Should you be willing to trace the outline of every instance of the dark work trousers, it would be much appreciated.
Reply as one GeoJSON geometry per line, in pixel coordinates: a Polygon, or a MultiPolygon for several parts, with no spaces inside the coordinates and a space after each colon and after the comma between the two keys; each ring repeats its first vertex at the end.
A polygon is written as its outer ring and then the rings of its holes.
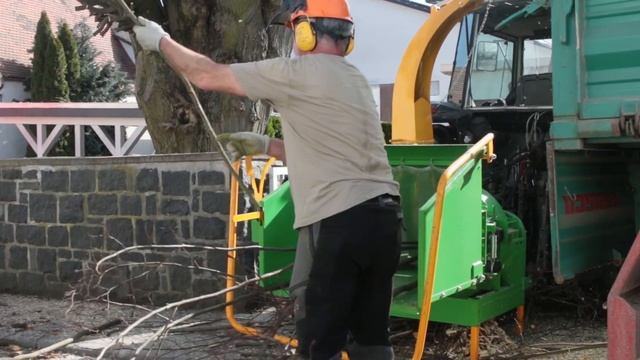
{"type": "Polygon", "coordinates": [[[397,269],[400,253],[400,239],[399,235],[401,212],[398,199],[384,194],[300,230],[290,291],[295,300],[295,315],[297,336],[299,340],[298,354],[303,358],[309,358],[313,360],[340,359],[340,352],[345,348],[349,334],[353,341],[347,348],[351,359],[385,360],[393,359],[393,352],[389,340],[389,311],[392,294],[392,277],[397,269]]]}

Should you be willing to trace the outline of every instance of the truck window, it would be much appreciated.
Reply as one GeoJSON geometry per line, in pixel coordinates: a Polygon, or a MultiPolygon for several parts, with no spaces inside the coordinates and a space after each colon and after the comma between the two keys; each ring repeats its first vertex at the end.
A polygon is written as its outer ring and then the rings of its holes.
{"type": "Polygon", "coordinates": [[[505,99],[511,90],[513,74],[514,43],[488,34],[480,34],[474,51],[473,62],[471,67],[470,82],[470,93],[474,106],[488,106],[497,101],[505,99]]]}
{"type": "Polygon", "coordinates": [[[525,40],[524,44],[523,69],[523,75],[537,75],[551,72],[551,63],[552,43],[552,39],[546,39],[542,40],[525,40]]]}

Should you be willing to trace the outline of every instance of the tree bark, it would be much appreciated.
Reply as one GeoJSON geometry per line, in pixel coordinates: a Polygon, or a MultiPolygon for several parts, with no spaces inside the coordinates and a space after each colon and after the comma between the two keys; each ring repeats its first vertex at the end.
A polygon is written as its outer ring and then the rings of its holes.
{"type": "MultiPolygon", "coordinates": [[[[134,12],[162,24],[174,40],[221,63],[234,63],[260,60],[272,57],[287,55],[291,47],[290,37],[282,27],[267,27],[269,20],[279,7],[279,0],[163,0],[164,7],[160,1],[136,0],[134,4],[134,12]]],[[[177,153],[215,151],[214,146],[192,105],[181,81],[158,54],[142,50],[136,49],[136,96],[146,118],[148,128],[157,153],[177,153]]],[[[246,98],[197,90],[203,106],[209,117],[216,132],[254,131],[263,132],[271,109],[267,103],[259,102],[255,103],[246,98]]]]}

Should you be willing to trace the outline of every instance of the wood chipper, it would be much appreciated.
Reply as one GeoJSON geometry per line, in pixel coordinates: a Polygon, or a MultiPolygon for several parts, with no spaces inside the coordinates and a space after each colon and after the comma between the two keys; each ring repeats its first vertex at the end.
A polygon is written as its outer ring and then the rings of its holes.
{"type": "MultiPolygon", "coordinates": [[[[524,316],[524,292],[531,278],[552,274],[558,285],[583,272],[607,264],[625,263],[609,296],[609,359],[636,359],[640,354],[638,335],[640,272],[637,256],[627,256],[640,224],[640,109],[640,0],[543,0],[511,1],[447,0],[431,7],[431,14],[405,51],[394,86],[392,140],[386,148],[396,181],[400,183],[405,226],[401,264],[395,278],[392,316],[421,320],[414,359],[422,358],[428,320],[471,327],[471,359],[477,359],[480,323],[515,309],[521,330],[524,316]],[[430,83],[436,56],[446,36],[458,23],[460,32],[448,101],[459,108],[459,115],[446,124],[456,134],[457,144],[434,143],[431,108],[430,83]]],[[[293,248],[296,242],[291,198],[286,184],[262,200],[262,212],[237,215],[237,192],[231,199],[230,246],[235,246],[235,223],[251,220],[252,241],[269,248],[293,248]]],[[[266,275],[293,262],[293,253],[264,251],[258,257],[259,272],[266,275]]],[[[291,273],[285,272],[263,281],[265,287],[286,287],[291,273]]],[[[236,329],[248,334],[258,333],[235,322],[232,306],[226,310],[236,329]]],[[[232,271],[236,254],[231,253],[229,265],[232,271]]],[[[291,338],[277,337],[280,342],[292,343],[291,338]]],[[[639,254],[638,243],[630,254],[639,254]]]]}

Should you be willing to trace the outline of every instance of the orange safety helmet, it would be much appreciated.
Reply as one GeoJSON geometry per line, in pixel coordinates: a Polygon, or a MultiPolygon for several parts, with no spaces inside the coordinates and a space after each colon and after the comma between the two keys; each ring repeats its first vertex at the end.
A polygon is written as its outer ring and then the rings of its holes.
{"type": "MultiPolygon", "coordinates": [[[[353,24],[353,19],[351,15],[349,5],[347,0],[283,0],[283,5],[281,11],[271,21],[272,24],[282,24],[294,30],[296,46],[303,51],[310,51],[314,50],[317,44],[316,32],[312,24],[315,18],[326,18],[347,21],[353,24]]],[[[352,33],[345,49],[345,55],[351,53],[355,47],[354,34],[352,33]]]]}
{"type": "Polygon", "coordinates": [[[349,5],[347,0],[306,0],[306,7],[298,8],[291,12],[290,20],[290,24],[294,24],[300,17],[315,18],[330,18],[348,21],[353,23],[353,19],[351,15],[349,5]]]}

